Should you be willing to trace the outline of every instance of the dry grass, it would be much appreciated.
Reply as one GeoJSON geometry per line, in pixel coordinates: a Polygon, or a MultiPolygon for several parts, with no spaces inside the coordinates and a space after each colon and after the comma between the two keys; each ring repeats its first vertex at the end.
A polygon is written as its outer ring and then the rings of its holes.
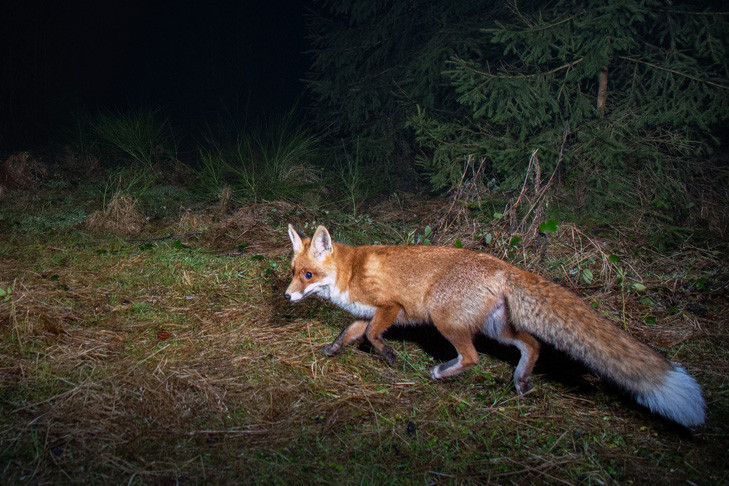
{"type": "MultiPolygon", "coordinates": [[[[143,245],[107,240],[77,244],[76,228],[64,234],[17,235],[0,246],[0,288],[13,288],[9,298],[0,300],[0,466],[5,482],[66,483],[303,483],[564,483],[705,484],[726,482],[729,355],[729,334],[720,315],[726,310],[727,276],[712,270],[726,265],[726,255],[689,246],[674,254],[635,253],[635,241],[622,234],[598,238],[568,224],[549,237],[545,252],[532,246],[512,250],[512,259],[575,289],[635,335],[660,348],[685,365],[704,386],[709,409],[708,424],[694,435],[656,418],[557,353],[547,351],[537,370],[534,391],[519,399],[511,384],[515,354],[489,342],[480,343],[482,362],[477,368],[452,380],[431,382],[426,370],[451,352],[429,328],[393,332],[389,338],[400,360],[391,368],[366,348],[350,348],[334,359],[318,353],[350,318],[315,299],[292,307],[280,297],[287,283],[289,245],[283,228],[286,222],[313,219],[294,205],[249,205],[221,218],[218,209],[184,215],[168,226],[144,226],[150,236],[204,229],[202,234],[159,240],[143,245]],[[621,282],[641,281],[648,290],[624,289],[621,282]],[[700,277],[712,278],[711,287],[697,288],[700,277]],[[623,257],[618,267],[606,258],[615,252],[623,257]],[[595,276],[591,285],[584,281],[585,268],[595,276]],[[645,325],[647,315],[656,318],[656,325],[645,325]]],[[[439,237],[444,244],[458,237],[468,246],[484,249],[483,233],[501,231],[464,218],[439,237]]],[[[443,214],[444,205],[401,201],[390,221],[428,221],[428,214],[443,214]]],[[[126,221],[135,205],[121,201],[118,220],[126,221]]],[[[510,256],[501,237],[489,249],[510,256]]],[[[114,223],[122,234],[134,233],[133,225],[114,223]]],[[[101,221],[117,221],[112,210],[97,217],[101,221]]]]}
{"type": "Polygon", "coordinates": [[[86,220],[86,225],[90,230],[98,232],[110,232],[115,234],[130,235],[138,234],[142,229],[146,221],[145,216],[140,212],[138,203],[136,199],[129,195],[118,192],[111,197],[111,199],[104,209],[93,212],[86,220]]]}

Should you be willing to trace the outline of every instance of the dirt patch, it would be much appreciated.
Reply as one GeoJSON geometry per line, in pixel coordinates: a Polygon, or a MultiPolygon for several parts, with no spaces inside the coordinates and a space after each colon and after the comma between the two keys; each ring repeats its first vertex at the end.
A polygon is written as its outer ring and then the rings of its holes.
{"type": "Polygon", "coordinates": [[[234,251],[249,252],[269,256],[280,256],[290,251],[290,244],[286,234],[285,228],[288,221],[287,212],[294,212],[294,206],[283,203],[275,204],[256,204],[243,207],[215,222],[206,236],[208,244],[221,251],[234,251]]]}

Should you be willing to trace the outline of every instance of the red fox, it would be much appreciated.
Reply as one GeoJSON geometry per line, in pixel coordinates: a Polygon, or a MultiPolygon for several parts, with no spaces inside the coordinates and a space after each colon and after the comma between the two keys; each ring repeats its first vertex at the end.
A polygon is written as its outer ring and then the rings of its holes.
{"type": "Polygon", "coordinates": [[[284,296],[291,302],[297,302],[312,294],[328,300],[359,318],[322,351],[329,356],[335,355],[346,345],[366,337],[390,365],[396,360],[396,352],[383,340],[383,333],[393,324],[417,324],[432,323],[444,337],[452,343],[458,353],[456,358],[436,366],[430,372],[433,379],[440,379],[460,373],[474,366],[480,360],[472,340],[480,332],[501,343],[515,345],[522,354],[513,376],[516,389],[521,395],[530,389],[530,377],[539,353],[541,340],[583,362],[596,373],[626,390],[640,403],[652,411],[687,427],[701,425],[705,419],[705,405],[699,384],[679,365],[671,362],[648,346],[638,341],[599,315],[581,299],[566,289],[539,276],[517,268],[493,256],[469,250],[434,246],[367,246],[355,247],[333,242],[327,228],[319,226],[310,240],[289,224],[288,233],[293,247],[292,280],[284,296]]]}

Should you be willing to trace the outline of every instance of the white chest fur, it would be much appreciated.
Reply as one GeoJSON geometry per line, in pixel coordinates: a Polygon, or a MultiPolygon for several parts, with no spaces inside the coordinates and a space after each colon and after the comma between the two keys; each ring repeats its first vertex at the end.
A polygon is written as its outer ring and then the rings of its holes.
{"type": "Polygon", "coordinates": [[[370,319],[374,316],[376,309],[375,307],[357,302],[350,301],[348,291],[341,292],[333,283],[329,288],[329,293],[328,298],[332,303],[356,316],[356,317],[370,319]]]}

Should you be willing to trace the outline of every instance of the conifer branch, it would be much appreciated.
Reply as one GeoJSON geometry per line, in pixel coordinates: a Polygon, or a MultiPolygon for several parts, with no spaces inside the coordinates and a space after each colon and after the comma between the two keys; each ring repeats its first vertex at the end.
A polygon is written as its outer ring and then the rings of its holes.
{"type": "Polygon", "coordinates": [[[585,57],[582,57],[574,61],[570,62],[546,72],[540,72],[532,74],[506,75],[499,75],[480,71],[470,66],[462,59],[456,58],[452,61],[475,73],[485,77],[517,79],[538,77],[539,76],[553,74],[567,68],[570,68],[583,61],[585,57]]]}
{"type": "Polygon", "coordinates": [[[722,89],[729,90],[729,86],[720,84],[718,83],[697,77],[669,68],[665,67],[645,61],[626,56],[618,56],[618,58],[639,64],[643,64],[656,69],[663,71],[669,72],[686,78],[713,86],[722,89]]]}

